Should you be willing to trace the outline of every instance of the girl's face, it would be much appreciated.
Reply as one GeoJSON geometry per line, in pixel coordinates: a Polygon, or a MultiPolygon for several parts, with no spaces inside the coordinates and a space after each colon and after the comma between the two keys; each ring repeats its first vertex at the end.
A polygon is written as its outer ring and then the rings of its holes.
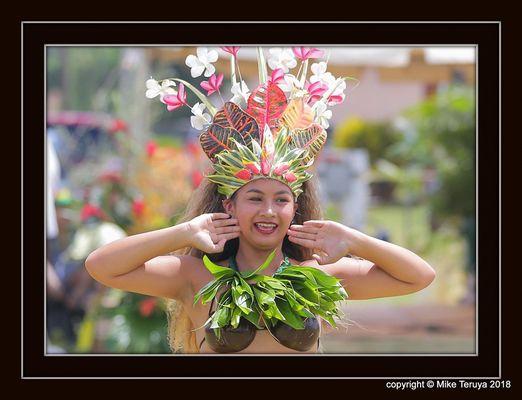
{"type": "Polygon", "coordinates": [[[281,182],[273,179],[256,179],[240,188],[235,196],[235,201],[225,200],[224,204],[226,211],[238,220],[241,231],[241,239],[247,241],[256,247],[270,249],[275,247],[282,242],[292,221],[297,207],[290,188],[281,182]]]}

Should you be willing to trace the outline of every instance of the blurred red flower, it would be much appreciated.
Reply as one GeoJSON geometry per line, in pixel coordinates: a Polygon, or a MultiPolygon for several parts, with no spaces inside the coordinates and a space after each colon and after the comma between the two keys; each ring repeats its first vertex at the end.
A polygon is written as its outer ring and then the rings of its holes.
{"type": "Polygon", "coordinates": [[[145,207],[145,203],[144,201],[140,199],[137,199],[133,201],[132,206],[132,210],[135,217],[141,217],[143,214],[145,207]]]}
{"type": "Polygon", "coordinates": [[[84,222],[90,218],[92,217],[96,217],[102,219],[103,219],[103,213],[101,209],[91,204],[88,203],[83,206],[80,216],[82,222],[84,222]]]}
{"type": "Polygon", "coordinates": [[[192,185],[194,189],[198,188],[201,183],[201,182],[203,179],[203,175],[200,170],[195,169],[197,170],[193,170],[191,176],[192,181],[192,185]]]}
{"type": "Polygon", "coordinates": [[[157,142],[150,140],[152,141],[148,141],[146,146],[146,150],[148,157],[152,157],[155,153],[158,147],[156,143],[157,142]]]}
{"type": "Polygon", "coordinates": [[[140,314],[145,317],[148,317],[153,311],[157,303],[157,298],[152,297],[142,300],[139,305],[140,314]]]}

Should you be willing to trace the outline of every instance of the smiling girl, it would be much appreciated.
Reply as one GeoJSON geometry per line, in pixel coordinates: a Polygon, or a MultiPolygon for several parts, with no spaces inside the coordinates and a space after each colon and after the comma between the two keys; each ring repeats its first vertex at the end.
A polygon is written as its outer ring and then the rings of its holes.
{"type": "MultiPolygon", "coordinates": [[[[336,222],[320,220],[320,212],[314,187],[310,181],[303,185],[303,191],[296,203],[290,189],[279,181],[271,179],[257,179],[245,185],[228,200],[217,192],[217,185],[207,181],[196,192],[186,216],[187,221],[169,228],[131,236],[109,244],[93,252],[86,261],[86,267],[93,278],[106,285],[118,289],[176,300],[171,303],[171,345],[174,351],[210,353],[214,352],[205,342],[205,329],[195,329],[203,326],[211,314],[213,305],[193,304],[194,295],[214,278],[203,265],[202,254],[211,254],[214,261],[224,266],[234,263],[239,271],[245,271],[261,264],[272,250],[277,249],[274,258],[263,274],[272,275],[287,258],[291,264],[312,266],[340,279],[351,300],[355,300],[404,295],[423,289],[434,279],[435,274],[432,268],[418,256],[403,248],[371,237],[336,222]],[[182,250],[183,255],[166,254],[182,250]]],[[[238,353],[299,353],[282,345],[266,330],[259,330],[250,345],[238,353]]],[[[303,352],[317,352],[317,345],[303,352]]]]}
{"type": "MultiPolygon", "coordinates": [[[[399,246],[376,239],[336,222],[323,220],[314,181],[308,171],[326,141],[326,108],[344,100],[345,78],[336,79],[328,73],[310,77],[312,84],[306,83],[308,59],[321,57],[322,52],[313,48],[299,47],[292,50],[302,64],[287,95],[279,86],[288,67],[272,59],[273,74],[268,78],[262,49],[258,49],[258,64],[260,68],[260,85],[243,100],[233,98],[219,111],[194,87],[184,82],[206,105],[213,118],[197,106],[196,126],[205,129],[200,136],[201,146],[213,165],[213,173],[205,178],[189,203],[185,215],[177,225],[128,237],[103,246],[89,255],[84,266],[95,280],[113,288],[169,299],[170,342],[173,352],[232,353],[318,353],[323,321],[334,324],[333,317],[339,315],[335,302],[347,298],[354,300],[403,295],[419,291],[431,283],[435,275],[434,270],[419,256],[399,246]],[[226,285],[218,286],[225,277],[230,278],[226,285]]],[[[169,111],[187,105],[183,82],[177,92],[172,88],[177,78],[159,83],[152,79],[147,82],[149,98],[158,95],[169,111]]],[[[198,48],[198,59],[187,58],[193,77],[213,68],[206,51],[198,48]]],[[[222,78],[209,74],[210,79],[200,84],[210,94],[219,90],[222,78]]],[[[231,76],[234,82],[238,47],[225,48],[233,56],[231,76]]]]}

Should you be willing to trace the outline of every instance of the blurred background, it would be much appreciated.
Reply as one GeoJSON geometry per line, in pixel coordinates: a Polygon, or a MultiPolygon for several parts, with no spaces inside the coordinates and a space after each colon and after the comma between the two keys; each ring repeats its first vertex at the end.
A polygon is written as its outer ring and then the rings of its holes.
{"type": "MultiPolygon", "coordinates": [[[[314,166],[320,181],[321,196],[327,219],[339,221],[373,236],[404,246],[425,258],[437,272],[437,278],[426,290],[402,297],[345,302],[346,326],[329,332],[322,341],[325,353],[475,353],[475,47],[338,47],[325,49],[329,55],[328,70],[335,76],[351,76],[359,81],[347,87],[345,101],[333,109],[327,143],[314,166]]],[[[209,164],[198,143],[199,132],[190,126],[191,111],[186,106],[169,113],[158,100],[145,98],[145,80],[178,77],[198,87],[203,77],[192,79],[184,60],[197,49],[188,47],[47,47],[47,221],[46,320],[48,353],[170,353],[167,342],[167,322],[164,300],[102,287],[87,274],[83,265],[88,254],[99,246],[122,237],[175,224],[194,189],[198,186],[209,164]]],[[[257,86],[258,76],[255,48],[241,47],[238,56],[242,76],[251,90],[257,86]]],[[[220,50],[216,71],[226,74],[221,93],[230,93],[229,55],[220,50]]],[[[189,105],[199,100],[188,92],[189,105]]]]}

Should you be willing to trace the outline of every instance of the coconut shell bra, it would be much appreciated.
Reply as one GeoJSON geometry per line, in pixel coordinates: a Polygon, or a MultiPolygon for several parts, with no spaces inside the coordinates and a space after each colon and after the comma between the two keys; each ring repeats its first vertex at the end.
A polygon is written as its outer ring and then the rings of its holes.
{"type": "MultiPolygon", "coordinates": [[[[199,350],[206,340],[210,348],[219,353],[231,353],[240,351],[248,347],[253,341],[256,335],[256,330],[267,330],[266,324],[260,328],[255,326],[246,319],[242,319],[237,328],[228,327],[223,330],[219,338],[215,335],[214,331],[207,326],[205,330],[205,336],[201,341],[199,345],[199,350]]],[[[268,329],[274,339],[284,346],[297,351],[306,351],[312,348],[316,343],[318,349],[320,344],[320,323],[317,316],[306,318],[303,329],[295,329],[285,324],[281,323],[272,328],[268,329]]],[[[289,258],[284,254],[284,259],[280,266],[274,274],[275,275],[291,265],[289,258]]],[[[239,272],[238,266],[234,256],[229,258],[229,267],[239,272]]],[[[213,309],[215,298],[213,298],[209,310],[209,320],[216,311],[213,309]]]]}

